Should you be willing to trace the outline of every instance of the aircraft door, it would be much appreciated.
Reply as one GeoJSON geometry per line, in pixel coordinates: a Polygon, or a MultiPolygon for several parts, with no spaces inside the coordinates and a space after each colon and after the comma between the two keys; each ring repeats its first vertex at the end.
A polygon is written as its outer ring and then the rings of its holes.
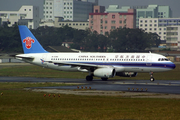
{"type": "Polygon", "coordinates": [[[152,64],[152,56],[150,55],[148,55],[146,61],[146,66],[151,66],[152,64]]]}

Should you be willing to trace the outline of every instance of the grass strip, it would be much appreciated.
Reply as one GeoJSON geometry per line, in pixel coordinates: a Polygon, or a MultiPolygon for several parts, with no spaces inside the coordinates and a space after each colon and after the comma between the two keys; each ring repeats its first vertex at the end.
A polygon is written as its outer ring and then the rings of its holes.
{"type": "MultiPolygon", "coordinates": [[[[28,77],[32,77],[49,78],[68,78],[85,79],[85,78],[88,74],[89,73],[77,72],[70,72],[60,71],[44,68],[37,66],[31,65],[29,66],[17,66],[1,68],[0,71],[0,76],[13,76],[28,77]]],[[[154,78],[157,80],[180,80],[180,76],[179,74],[180,68],[180,64],[177,64],[175,69],[170,71],[164,72],[154,73],[154,78]]],[[[149,73],[137,73],[139,74],[135,77],[129,78],[131,77],[122,77],[116,76],[113,78],[109,78],[112,79],[125,79],[142,80],[149,80],[150,76],[149,73]]],[[[99,79],[101,78],[96,78],[95,76],[95,79],[99,79]]]]}
{"type": "Polygon", "coordinates": [[[40,93],[36,92],[28,91],[23,90],[24,87],[28,87],[51,86],[60,86],[60,84],[50,83],[38,83],[34,84],[26,83],[0,83],[1,89],[0,87],[0,92],[3,92],[3,95],[0,96],[0,119],[3,120],[42,120],[40,119],[47,120],[52,119],[59,120],[59,119],[63,120],[72,119],[77,120],[75,119],[82,120],[103,120],[117,119],[152,120],[170,120],[168,119],[179,120],[180,118],[180,103],[179,99],[168,99],[146,98],[126,98],[119,96],[88,96],[66,95],[61,94],[61,98],[56,95],[56,97],[51,96],[51,97],[46,96],[46,97],[42,96],[47,93],[40,92],[40,93]]]}

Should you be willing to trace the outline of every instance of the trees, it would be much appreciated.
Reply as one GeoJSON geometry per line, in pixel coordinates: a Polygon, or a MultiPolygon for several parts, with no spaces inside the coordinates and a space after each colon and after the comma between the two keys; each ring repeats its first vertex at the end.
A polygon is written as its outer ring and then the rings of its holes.
{"type": "Polygon", "coordinates": [[[3,53],[12,52],[22,52],[22,48],[19,34],[18,27],[19,26],[15,25],[11,27],[0,27],[0,52],[5,52],[3,53]]]}
{"type": "MultiPolygon", "coordinates": [[[[71,48],[75,49],[79,49],[83,51],[92,52],[106,52],[108,47],[109,48],[113,48],[115,52],[127,52],[131,51],[135,52],[140,51],[144,51],[146,47],[147,48],[152,47],[157,47],[161,43],[160,38],[157,34],[153,33],[146,33],[144,30],[140,29],[118,28],[107,33],[105,35],[99,34],[95,31],[92,32],[90,29],[84,30],[73,29],[73,28],[66,26],[59,28],[44,26],[46,27],[40,27],[36,29],[31,30],[35,37],[37,38],[44,48],[48,46],[61,46],[62,42],[74,42],[71,46],[71,48]]],[[[0,52],[22,52],[22,47],[18,28],[17,24],[12,27],[0,27],[0,52]]]]}
{"type": "Polygon", "coordinates": [[[127,51],[143,51],[146,49],[144,48],[152,47],[155,43],[157,47],[160,43],[160,40],[157,34],[147,33],[144,30],[135,28],[137,29],[122,28],[124,29],[119,28],[110,32],[110,33],[108,37],[111,42],[111,44],[115,50],[116,52],[127,51]]]}

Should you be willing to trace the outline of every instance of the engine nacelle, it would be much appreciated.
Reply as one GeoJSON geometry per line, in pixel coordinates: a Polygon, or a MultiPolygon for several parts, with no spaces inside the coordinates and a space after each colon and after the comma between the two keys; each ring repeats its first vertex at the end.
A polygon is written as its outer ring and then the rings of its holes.
{"type": "Polygon", "coordinates": [[[117,72],[116,74],[117,76],[126,77],[133,77],[137,76],[137,72],[117,72]]]}
{"type": "Polygon", "coordinates": [[[100,69],[96,69],[94,72],[94,76],[104,78],[114,77],[116,73],[114,68],[98,68],[100,69]]]}

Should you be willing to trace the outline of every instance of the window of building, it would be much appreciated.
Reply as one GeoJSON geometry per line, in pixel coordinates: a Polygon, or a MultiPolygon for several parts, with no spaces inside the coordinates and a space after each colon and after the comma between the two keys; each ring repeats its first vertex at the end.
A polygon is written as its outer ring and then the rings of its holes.
{"type": "Polygon", "coordinates": [[[152,24],[149,25],[152,26],[152,24]]]}
{"type": "Polygon", "coordinates": [[[150,32],[152,29],[153,28],[149,28],[150,32]]]}
{"type": "Polygon", "coordinates": [[[118,16],[121,18],[122,18],[122,15],[118,16]]]}
{"type": "Polygon", "coordinates": [[[157,25],[158,24],[154,24],[155,28],[157,25]]]}
{"type": "Polygon", "coordinates": [[[112,15],[113,20],[115,17],[115,15],[112,15]]]}
{"type": "Polygon", "coordinates": [[[26,9],[23,10],[26,11],[26,9]]]}
{"type": "Polygon", "coordinates": [[[116,27],[115,26],[111,26],[111,29],[115,29],[116,27]]]}
{"type": "Polygon", "coordinates": [[[147,23],[147,20],[145,20],[145,23],[147,23]]]}
{"type": "Polygon", "coordinates": [[[91,18],[93,18],[93,15],[91,15],[91,18]]]}
{"type": "Polygon", "coordinates": [[[112,19],[111,23],[114,24],[117,22],[113,20],[112,19]]]}
{"type": "Polygon", "coordinates": [[[155,31],[158,29],[154,28],[155,31]]]}
{"type": "Polygon", "coordinates": [[[124,19],[126,19],[126,15],[124,15],[124,19]]]}
{"type": "Polygon", "coordinates": [[[124,20],[124,24],[126,24],[126,20],[124,20]]]}
{"type": "Polygon", "coordinates": [[[106,19],[105,22],[106,25],[108,23],[106,19]]]}
{"type": "Polygon", "coordinates": [[[105,29],[107,29],[107,26],[105,26],[105,29]]]}
{"type": "Polygon", "coordinates": [[[31,9],[28,10],[31,11],[31,9]]]}
{"type": "Polygon", "coordinates": [[[122,24],[122,20],[120,20],[119,23],[122,24]]]}

